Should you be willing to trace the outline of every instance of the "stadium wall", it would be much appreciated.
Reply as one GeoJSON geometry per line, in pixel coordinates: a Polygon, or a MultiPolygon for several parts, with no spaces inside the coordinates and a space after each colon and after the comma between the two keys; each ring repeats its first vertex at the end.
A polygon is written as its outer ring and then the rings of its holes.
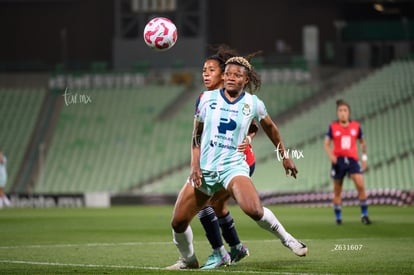
{"type": "Polygon", "coordinates": [[[113,41],[113,46],[114,50],[113,54],[114,70],[127,70],[133,67],[136,62],[150,61],[153,68],[162,68],[178,66],[181,64],[185,64],[185,66],[194,67],[201,67],[205,54],[205,41],[203,37],[198,38],[194,38],[178,39],[177,42],[171,50],[164,52],[157,52],[148,48],[140,39],[134,39],[130,40],[115,38],[113,41]]]}
{"type": "MultiPolygon", "coordinates": [[[[12,207],[21,208],[39,208],[62,207],[79,207],[104,208],[113,206],[154,205],[174,205],[177,197],[177,194],[161,195],[138,195],[120,194],[114,195],[104,192],[93,192],[95,193],[73,194],[43,194],[29,195],[15,194],[10,196],[12,207]]],[[[317,193],[260,193],[261,200],[264,205],[284,205],[306,207],[330,207],[332,204],[331,198],[332,192],[319,192],[317,193]]],[[[369,205],[414,206],[414,191],[390,189],[369,190],[369,205]]],[[[356,191],[343,191],[343,206],[359,205],[356,191]]],[[[235,204],[235,201],[231,199],[229,204],[235,204]]]]}
{"type": "Polygon", "coordinates": [[[23,89],[27,88],[35,91],[39,88],[46,88],[48,85],[49,74],[45,73],[0,73],[0,88],[7,89],[23,89]]]}

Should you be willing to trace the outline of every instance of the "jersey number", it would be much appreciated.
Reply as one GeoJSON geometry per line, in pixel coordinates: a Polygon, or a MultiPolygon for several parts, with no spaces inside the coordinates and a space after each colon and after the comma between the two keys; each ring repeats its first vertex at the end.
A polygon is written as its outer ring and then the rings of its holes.
{"type": "Polygon", "coordinates": [[[342,136],[341,139],[341,148],[344,150],[349,150],[351,147],[351,137],[349,136],[342,136]]]}
{"type": "Polygon", "coordinates": [[[237,125],[235,121],[231,119],[227,119],[221,118],[220,121],[220,123],[218,127],[218,130],[220,134],[226,134],[226,131],[232,131],[237,128],[236,127],[237,125]]]}

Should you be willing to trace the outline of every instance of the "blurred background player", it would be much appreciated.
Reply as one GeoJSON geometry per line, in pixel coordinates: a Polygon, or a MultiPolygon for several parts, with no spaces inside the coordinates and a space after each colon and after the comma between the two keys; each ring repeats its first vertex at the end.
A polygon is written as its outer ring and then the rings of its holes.
{"type": "Polygon", "coordinates": [[[4,189],[6,185],[7,181],[7,171],[6,169],[7,159],[2,150],[0,148],[0,208],[2,208],[4,206],[8,206],[10,205],[10,201],[9,200],[4,192],[4,189]]]}
{"type": "Polygon", "coordinates": [[[337,116],[338,120],[331,123],[325,138],[325,150],[332,164],[331,177],[332,175],[334,186],[334,191],[333,202],[336,222],[339,226],[342,222],[342,200],[341,195],[344,177],[348,174],[353,181],[358,192],[358,197],[360,202],[361,212],[361,221],[365,224],[371,224],[368,214],[368,210],[367,197],[364,184],[363,173],[367,168],[367,162],[366,143],[360,125],[357,121],[350,120],[350,115],[351,109],[349,104],[343,100],[337,100],[337,116]],[[362,153],[362,168],[358,160],[358,155],[357,140],[359,140],[362,153]],[[333,148],[331,148],[331,140],[333,143],[333,148]]]}
{"type": "MultiPolygon", "coordinates": [[[[215,194],[211,200],[209,205],[202,209],[198,214],[198,216],[213,250],[213,253],[209,256],[207,262],[201,267],[204,269],[214,268],[223,265],[229,264],[229,258],[232,263],[237,262],[250,254],[247,247],[242,244],[238,236],[234,221],[227,207],[227,203],[230,196],[224,189],[215,194]],[[223,236],[230,248],[228,256],[224,248],[222,239],[220,235],[220,227],[223,236]]],[[[237,55],[237,52],[222,44],[217,50],[217,53],[207,58],[204,63],[202,75],[203,81],[205,86],[209,91],[223,88],[223,84],[222,73],[223,75],[226,60],[231,57],[237,55]]],[[[251,141],[258,129],[257,123],[252,122],[245,142],[238,147],[239,151],[244,151],[246,157],[246,161],[250,169],[250,176],[253,174],[255,166],[255,157],[251,145],[251,141]]]]}

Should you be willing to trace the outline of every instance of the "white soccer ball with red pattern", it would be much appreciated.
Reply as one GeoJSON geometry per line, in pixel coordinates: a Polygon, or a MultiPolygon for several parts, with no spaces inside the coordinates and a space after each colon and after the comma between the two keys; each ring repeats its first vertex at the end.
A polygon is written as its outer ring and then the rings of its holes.
{"type": "Polygon", "coordinates": [[[145,43],[152,49],[159,51],[164,51],[169,49],[173,47],[177,40],[177,29],[174,23],[170,19],[162,17],[156,17],[151,20],[146,24],[143,35],[145,43]]]}

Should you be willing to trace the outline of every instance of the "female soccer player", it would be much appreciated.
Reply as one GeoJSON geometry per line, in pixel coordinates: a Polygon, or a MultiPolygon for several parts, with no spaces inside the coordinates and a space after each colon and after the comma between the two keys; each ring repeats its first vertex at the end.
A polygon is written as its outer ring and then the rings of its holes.
{"type": "MultiPolygon", "coordinates": [[[[214,253],[209,256],[207,261],[202,267],[202,269],[209,269],[237,262],[249,255],[248,248],[241,243],[237,233],[233,219],[227,207],[227,203],[230,196],[223,188],[215,194],[211,200],[209,205],[202,209],[198,214],[199,219],[202,224],[214,253]],[[228,254],[224,247],[222,239],[220,235],[220,227],[223,237],[231,248],[228,254]]],[[[234,51],[226,46],[222,45],[218,49],[216,54],[206,58],[204,63],[202,75],[205,86],[209,91],[223,88],[223,82],[222,75],[224,71],[225,61],[229,58],[238,54],[234,51]]],[[[249,175],[252,176],[255,166],[255,158],[250,142],[255,135],[258,129],[257,124],[253,123],[249,128],[249,132],[245,140],[237,149],[244,152],[246,156],[246,161],[249,166],[250,171],[249,175]]]]}
{"type": "MultiPolygon", "coordinates": [[[[171,223],[173,230],[173,238],[182,258],[174,265],[167,267],[167,269],[177,269],[198,268],[198,263],[192,243],[193,235],[190,225],[191,220],[206,204],[212,195],[224,187],[238,204],[242,210],[260,226],[273,234],[280,239],[285,246],[289,248],[298,256],[305,256],[308,251],[306,245],[296,239],[286,231],[273,213],[268,209],[262,206],[257,192],[249,176],[249,169],[242,152],[237,151],[237,145],[243,142],[247,134],[252,120],[257,119],[273,144],[284,155],[284,146],[277,127],[268,114],[263,102],[254,95],[245,92],[246,88],[252,91],[252,84],[256,90],[261,84],[258,76],[246,58],[240,57],[232,57],[226,61],[225,71],[223,75],[224,85],[223,89],[204,92],[196,108],[192,141],[191,168],[190,176],[179,193],[174,209],[171,223]]],[[[283,164],[286,174],[296,178],[297,170],[292,160],[285,158],[283,164]]]]}
{"type": "Polygon", "coordinates": [[[338,225],[342,224],[342,200],[341,196],[343,181],[344,177],[349,174],[355,185],[359,195],[358,196],[360,202],[361,212],[361,221],[365,224],[371,224],[368,214],[367,196],[365,190],[364,181],[362,173],[367,167],[367,162],[366,143],[360,125],[357,121],[350,120],[350,113],[351,109],[349,104],[343,100],[337,100],[337,114],[338,120],[331,123],[327,134],[326,135],[324,144],[325,150],[332,164],[331,177],[332,175],[334,186],[334,193],[333,202],[336,221],[338,225]],[[362,153],[362,168],[358,161],[358,157],[357,140],[359,140],[362,153]],[[331,147],[331,140],[333,143],[333,150],[331,147]]]}

